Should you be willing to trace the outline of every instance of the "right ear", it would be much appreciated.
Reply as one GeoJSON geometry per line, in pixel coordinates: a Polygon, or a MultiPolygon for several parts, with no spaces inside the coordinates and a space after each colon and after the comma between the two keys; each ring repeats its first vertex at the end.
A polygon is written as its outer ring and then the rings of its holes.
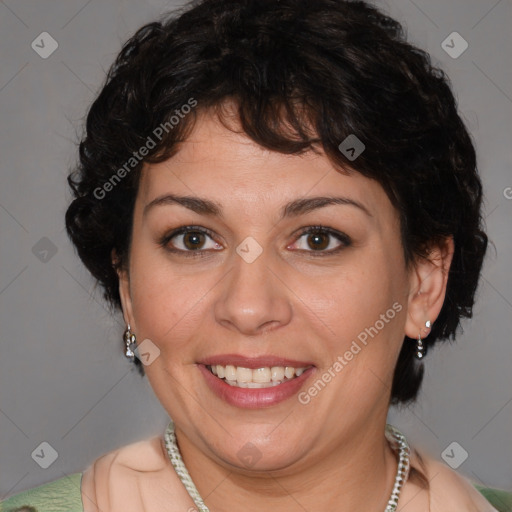
{"type": "Polygon", "coordinates": [[[119,259],[114,248],[111,253],[111,258],[112,264],[118,275],[119,287],[119,293],[121,301],[123,317],[126,324],[131,326],[132,332],[136,329],[132,306],[130,286],[129,272],[127,266],[123,264],[119,264],[119,259]]]}

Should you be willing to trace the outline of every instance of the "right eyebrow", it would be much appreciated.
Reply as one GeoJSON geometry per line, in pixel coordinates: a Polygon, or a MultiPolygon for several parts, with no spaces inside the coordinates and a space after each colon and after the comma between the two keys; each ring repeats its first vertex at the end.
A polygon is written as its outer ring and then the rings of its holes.
{"type": "Polygon", "coordinates": [[[187,196],[179,196],[171,194],[166,194],[166,195],[158,197],[153,200],[144,207],[143,215],[145,215],[152,209],[157,206],[176,204],[180,205],[199,214],[205,215],[222,217],[222,209],[219,204],[209,200],[197,197],[187,196]]]}

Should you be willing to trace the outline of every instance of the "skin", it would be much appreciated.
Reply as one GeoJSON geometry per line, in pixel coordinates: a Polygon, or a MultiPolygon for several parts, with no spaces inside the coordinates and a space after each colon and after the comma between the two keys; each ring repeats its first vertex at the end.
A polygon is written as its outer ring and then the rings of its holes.
{"type": "MultiPolygon", "coordinates": [[[[383,436],[394,369],[404,337],[428,336],[425,320],[435,321],[442,307],[453,246],[452,240],[432,248],[430,255],[409,266],[405,264],[397,213],[380,184],[353,171],[340,173],[323,154],[285,155],[263,149],[246,136],[226,129],[213,115],[203,114],[179,152],[168,161],[144,167],[134,209],[132,241],[127,267],[119,273],[124,318],[140,342],[148,338],[161,352],[145,370],[154,392],[175,423],[178,442],[188,470],[210,510],[221,512],[237,507],[246,511],[277,510],[384,510],[394,482],[397,460],[383,436]],[[293,397],[271,407],[250,410],[237,408],[221,400],[210,390],[196,363],[206,356],[235,353],[250,357],[269,354],[312,362],[315,369],[300,391],[307,389],[346,352],[364,329],[373,325],[397,302],[402,308],[306,406],[293,397]],[[176,228],[191,225],[209,229],[214,236],[205,235],[201,258],[168,251],[172,248],[186,250],[184,235],[176,237],[162,247],[160,240],[176,228]],[[318,196],[342,196],[363,206],[330,205],[281,220],[282,207],[293,200],[318,196]],[[160,205],[145,209],[153,200],[167,194],[195,196],[219,203],[223,215],[203,215],[177,204],[160,205]],[[329,234],[321,237],[323,252],[340,247],[341,251],[321,256],[309,244],[314,236],[300,233],[301,228],[322,225],[350,237],[348,246],[329,234]],[[264,250],[254,262],[246,263],[235,250],[250,235],[264,250]],[[262,457],[254,467],[247,468],[237,454],[249,441],[262,457]]],[[[406,483],[402,497],[413,494],[413,483],[406,483]]]]}

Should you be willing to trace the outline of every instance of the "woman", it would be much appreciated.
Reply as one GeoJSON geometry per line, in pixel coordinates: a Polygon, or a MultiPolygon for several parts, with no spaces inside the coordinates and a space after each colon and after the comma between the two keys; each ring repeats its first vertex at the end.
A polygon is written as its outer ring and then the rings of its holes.
{"type": "Polygon", "coordinates": [[[154,392],[173,420],[163,436],[127,446],[102,456],[83,472],[7,500],[4,509],[112,511],[344,510],[477,511],[506,510],[509,495],[480,490],[442,464],[410,448],[404,435],[385,423],[389,405],[414,401],[420,388],[425,354],[435,343],[454,336],[462,318],[470,316],[487,241],[481,226],[481,184],[476,169],[474,149],[443,72],[432,67],[427,54],[405,42],[400,25],[366,3],[328,0],[236,1],[203,0],[177,17],[144,26],[125,44],[89,114],[78,167],[68,179],[75,197],[66,214],[67,230],[83,262],[103,287],[106,299],[120,308],[127,326],[123,339],[125,353],[148,378],[154,392]]]}

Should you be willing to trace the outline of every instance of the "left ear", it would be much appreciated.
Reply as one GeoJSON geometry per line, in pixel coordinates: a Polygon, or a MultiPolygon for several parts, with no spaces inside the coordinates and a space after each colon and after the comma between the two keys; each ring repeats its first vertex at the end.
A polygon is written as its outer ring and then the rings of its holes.
{"type": "Polygon", "coordinates": [[[434,323],[442,308],[445,297],[449,271],[454,251],[453,237],[449,236],[430,246],[428,254],[423,257],[418,257],[414,263],[410,273],[410,292],[408,302],[408,313],[405,328],[405,335],[413,339],[417,339],[419,334],[424,339],[432,330],[425,325],[427,321],[434,323]]]}
{"type": "Polygon", "coordinates": [[[136,332],[136,326],[133,314],[130,288],[129,269],[124,266],[119,266],[118,257],[115,250],[111,250],[111,259],[113,266],[116,270],[118,277],[119,284],[118,285],[123,317],[125,324],[131,326],[132,331],[136,332]]]}

